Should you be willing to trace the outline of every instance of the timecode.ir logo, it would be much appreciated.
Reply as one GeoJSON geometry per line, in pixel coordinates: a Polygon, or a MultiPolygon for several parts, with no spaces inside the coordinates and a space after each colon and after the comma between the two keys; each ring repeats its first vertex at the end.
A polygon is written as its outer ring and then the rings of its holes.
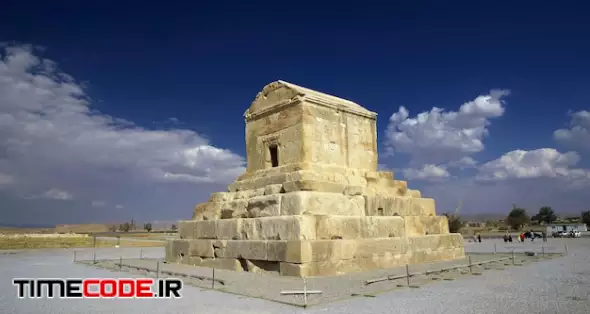
{"type": "Polygon", "coordinates": [[[179,279],[162,279],[156,280],[149,278],[136,279],[90,278],[85,279],[77,278],[14,278],[13,283],[17,288],[17,294],[18,298],[51,298],[58,297],[62,299],[99,298],[182,298],[181,293],[183,282],[179,279]]]}

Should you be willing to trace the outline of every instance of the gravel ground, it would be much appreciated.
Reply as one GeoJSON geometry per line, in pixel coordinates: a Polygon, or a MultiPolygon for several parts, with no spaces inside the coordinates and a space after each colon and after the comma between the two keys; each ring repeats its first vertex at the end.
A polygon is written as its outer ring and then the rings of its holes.
{"type": "MultiPolygon", "coordinates": [[[[462,276],[453,281],[432,281],[418,289],[401,288],[369,298],[361,297],[303,309],[254,298],[249,298],[185,285],[182,299],[162,300],[64,300],[54,299],[22,300],[16,299],[16,288],[10,283],[13,277],[128,277],[129,273],[111,271],[72,263],[73,250],[51,250],[0,252],[0,313],[304,313],[467,313],[590,313],[590,262],[590,239],[549,239],[549,243],[544,244],[546,252],[565,249],[564,244],[568,246],[568,256],[497,270],[484,271],[481,276],[462,276]]],[[[518,252],[535,249],[540,252],[541,242],[513,243],[506,244],[501,241],[489,241],[465,244],[468,252],[493,252],[495,243],[498,252],[510,252],[513,248],[518,252]]],[[[97,249],[98,258],[117,258],[121,255],[125,258],[139,258],[139,248],[120,249],[97,249]]],[[[145,258],[161,258],[162,248],[143,248],[142,253],[145,258]]],[[[79,259],[92,259],[93,251],[89,249],[76,254],[79,259]]],[[[310,289],[316,289],[311,282],[310,289]]]]}

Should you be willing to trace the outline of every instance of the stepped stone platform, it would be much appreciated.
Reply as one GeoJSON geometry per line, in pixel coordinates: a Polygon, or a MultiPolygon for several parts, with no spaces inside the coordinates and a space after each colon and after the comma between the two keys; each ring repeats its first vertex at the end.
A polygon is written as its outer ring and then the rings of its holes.
{"type": "Polygon", "coordinates": [[[168,241],[166,248],[166,258],[168,262],[252,272],[276,272],[281,275],[302,277],[336,275],[367,270],[465,258],[462,235],[449,233],[446,216],[436,216],[434,199],[422,197],[420,191],[408,189],[407,182],[394,179],[392,172],[377,171],[377,151],[376,114],[352,102],[282,81],[278,81],[265,86],[245,113],[246,125],[247,171],[230,184],[227,192],[213,193],[208,201],[195,206],[192,220],[179,222],[180,239],[168,241]]]}

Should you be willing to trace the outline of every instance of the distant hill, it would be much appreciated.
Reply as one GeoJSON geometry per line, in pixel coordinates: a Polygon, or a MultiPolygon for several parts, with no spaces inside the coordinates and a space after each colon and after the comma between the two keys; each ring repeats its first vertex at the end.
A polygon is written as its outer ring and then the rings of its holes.
{"type": "Polygon", "coordinates": [[[26,228],[30,229],[37,228],[43,229],[41,228],[54,228],[55,226],[56,225],[42,224],[0,224],[0,228],[26,228]]]}

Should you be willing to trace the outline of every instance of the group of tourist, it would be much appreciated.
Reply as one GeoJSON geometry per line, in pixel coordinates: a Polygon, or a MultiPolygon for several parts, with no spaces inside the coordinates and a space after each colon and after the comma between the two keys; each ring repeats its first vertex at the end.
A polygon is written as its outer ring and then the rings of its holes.
{"type": "MultiPolygon", "coordinates": [[[[531,231],[522,232],[516,239],[520,242],[524,242],[525,240],[530,238],[533,243],[535,238],[542,237],[543,241],[543,242],[547,242],[547,237],[546,232],[542,232],[540,235],[535,233],[531,230],[531,231]]],[[[505,243],[506,242],[512,242],[512,236],[509,234],[505,234],[503,238],[505,243]]]]}

